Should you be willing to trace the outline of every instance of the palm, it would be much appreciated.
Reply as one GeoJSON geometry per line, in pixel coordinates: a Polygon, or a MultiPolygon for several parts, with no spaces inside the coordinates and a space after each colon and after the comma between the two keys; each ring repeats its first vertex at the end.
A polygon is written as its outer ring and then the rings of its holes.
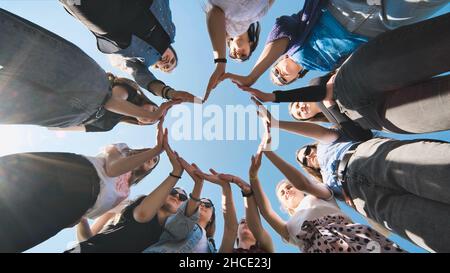
{"type": "Polygon", "coordinates": [[[177,159],[183,168],[191,177],[194,181],[194,182],[198,182],[203,181],[203,178],[197,173],[201,172],[197,165],[193,164],[190,164],[182,158],[180,157],[177,159]]]}

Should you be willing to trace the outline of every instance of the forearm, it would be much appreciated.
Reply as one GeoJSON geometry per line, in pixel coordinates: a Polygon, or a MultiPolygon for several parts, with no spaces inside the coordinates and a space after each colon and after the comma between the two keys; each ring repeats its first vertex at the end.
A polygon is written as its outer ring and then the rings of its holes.
{"type": "Polygon", "coordinates": [[[84,218],[78,223],[77,228],[77,238],[78,242],[82,242],[87,240],[93,236],[87,219],[85,218],[84,218]]]}
{"type": "Polygon", "coordinates": [[[178,181],[178,179],[169,175],[157,188],[144,198],[144,199],[138,207],[136,207],[133,213],[134,217],[137,221],[142,223],[150,221],[156,214],[166,201],[167,197],[171,191],[178,181]]]}
{"type": "Polygon", "coordinates": [[[272,151],[266,151],[264,152],[267,157],[275,166],[286,178],[288,180],[298,189],[302,191],[303,191],[307,190],[309,182],[309,180],[298,170],[293,166],[287,162],[285,161],[274,152],[272,151]]]}
{"type": "Polygon", "coordinates": [[[236,231],[237,233],[238,224],[235,207],[233,199],[232,194],[231,186],[228,184],[222,187],[222,208],[223,212],[225,229],[227,229],[231,231],[236,231]]]}
{"type": "Polygon", "coordinates": [[[225,19],[225,15],[223,11],[218,7],[214,6],[207,14],[207,21],[208,31],[212,45],[213,49],[214,58],[226,58],[226,38],[225,19]]]}
{"type": "Polygon", "coordinates": [[[126,173],[135,169],[145,163],[145,162],[154,158],[160,154],[161,150],[157,148],[152,148],[134,155],[119,158],[110,162],[108,160],[106,163],[106,172],[108,176],[112,177],[116,177],[126,173]]]}
{"type": "Polygon", "coordinates": [[[51,127],[47,127],[48,130],[53,131],[63,131],[84,132],[86,131],[86,129],[84,125],[78,125],[80,126],[67,127],[63,128],[51,127]]]}
{"type": "Polygon", "coordinates": [[[257,241],[261,241],[261,238],[260,238],[263,234],[263,228],[260,217],[255,197],[253,195],[248,197],[244,198],[244,203],[246,210],[246,220],[248,227],[254,235],[257,241]]]}
{"type": "MultiPolygon", "coordinates": [[[[196,201],[191,199],[189,199],[186,210],[186,216],[189,217],[193,215],[197,210],[200,204],[196,201]]],[[[196,182],[193,189],[192,193],[191,193],[194,198],[196,199],[200,199],[203,186],[203,181],[201,182],[196,182]]]]}
{"type": "Polygon", "coordinates": [[[301,122],[281,121],[277,122],[279,123],[274,123],[274,125],[283,130],[296,134],[312,138],[319,141],[326,143],[332,143],[339,137],[336,131],[327,128],[317,124],[309,122],[301,122]]]}
{"type": "Polygon", "coordinates": [[[99,233],[104,227],[108,221],[114,217],[115,217],[116,214],[115,213],[107,212],[95,220],[95,221],[91,228],[92,236],[93,236],[99,233]]]}
{"type": "Polygon", "coordinates": [[[252,70],[249,76],[255,81],[267,70],[277,61],[277,59],[283,55],[287,48],[289,43],[289,38],[282,38],[268,44],[267,43],[264,49],[252,70]]]}
{"type": "Polygon", "coordinates": [[[151,112],[148,111],[126,100],[120,99],[115,97],[111,97],[104,106],[108,111],[127,116],[137,118],[144,118],[151,119],[156,117],[155,113],[151,112]]]}

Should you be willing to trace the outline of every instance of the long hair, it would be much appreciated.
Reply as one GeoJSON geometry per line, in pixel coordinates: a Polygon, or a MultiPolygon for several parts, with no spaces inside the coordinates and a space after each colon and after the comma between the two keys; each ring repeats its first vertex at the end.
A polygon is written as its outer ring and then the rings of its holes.
{"type": "Polygon", "coordinates": [[[321,173],[320,172],[320,168],[316,169],[305,165],[299,160],[298,155],[300,151],[308,146],[312,146],[311,147],[316,149],[317,150],[318,143],[312,143],[314,144],[307,145],[302,147],[296,151],[296,160],[300,165],[306,173],[307,173],[314,178],[319,182],[323,183],[323,178],[321,173]]]}
{"type": "Polygon", "coordinates": [[[295,210],[293,208],[289,208],[284,206],[281,198],[279,197],[278,193],[280,188],[285,185],[290,185],[294,187],[290,181],[286,179],[283,179],[276,185],[275,192],[277,198],[281,205],[280,207],[282,211],[286,212],[287,213],[291,216],[295,214],[295,210]]]}
{"type": "MultiPolygon", "coordinates": [[[[156,168],[159,163],[160,159],[160,158],[159,154],[157,157],[157,161],[153,167],[151,169],[147,170],[144,169],[144,164],[143,164],[132,171],[132,175],[129,181],[129,185],[131,186],[136,185],[148,175],[156,168]]],[[[126,151],[126,155],[129,156],[135,155],[144,152],[148,150],[149,149],[130,149],[126,151]]]]}
{"type": "Polygon", "coordinates": [[[291,102],[288,106],[288,110],[291,117],[298,121],[318,122],[324,122],[329,123],[329,121],[326,117],[322,112],[318,113],[314,116],[310,118],[305,119],[297,118],[293,115],[292,110],[294,103],[295,102],[291,102]]]}
{"type": "MultiPolygon", "coordinates": [[[[212,206],[212,213],[210,221],[207,224],[205,228],[206,232],[207,239],[208,238],[213,238],[215,234],[216,227],[215,218],[216,220],[215,212],[215,208],[216,207],[212,206]]],[[[213,204],[211,200],[207,198],[204,198],[211,202],[211,204],[213,204]]]]}
{"type": "MultiPolygon", "coordinates": [[[[140,87],[136,82],[126,78],[118,77],[111,73],[107,73],[108,79],[109,80],[111,89],[115,86],[120,86],[124,88],[128,91],[132,93],[136,93],[136,97],[134,99],[132,103],[138,106],[148,105],[159,106],[153,102],[147,97],[145,96],[140,87]]],[[[150,124],[146,124],[140,123],[135,117],[124,116],[121,121],[129,124],[138,125],[151,125],[155,123],[150,124]]]]}

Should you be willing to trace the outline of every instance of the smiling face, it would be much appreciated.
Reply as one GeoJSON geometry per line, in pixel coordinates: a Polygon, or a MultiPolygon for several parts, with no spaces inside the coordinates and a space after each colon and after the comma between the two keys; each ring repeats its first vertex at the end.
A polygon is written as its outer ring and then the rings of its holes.
{"type": "Polygon", "coordinates": [[[304,193],[293,186],[290,182],[285,180],[280,183],[277,188],[277,196],[282,206],[288,210],[293,210],[298,207],[300,203],[303,199],[304,197],[304,193]]]}
{"type": "Polygon", "coordinates": [[[228,38],[227,42],[229,49],[229,55],[231,59],[245,60],[249,57],[251,49],[251,43],[248,36],[247,32],[246,32],[241,35],[235,37],[229,38],[228,38]]]}
{"type": "Polygon", "coordinates": [[[213,209],[211,201],[205,198],[201,198],[202,202],[200,203],[199,210],[200,213],[199,222],[205,222],[205,223],[209,222],[212,218],[213,213],[213,209]]]}
{"type": "Polygon", "coordinates": [[[318,161],[317,152],[317,148],[311,145],[309,145],[299,150],[297,154],[297,160],[304,166],[309,167],[315,169],[320,169],[320,165],[318,161]]]}
{"type": "Polygon", "coordinates": [[[177,58],[175,52],[170,47],[166,49],[166,50],[159,61],[154,64],[154,68],[161,70],[162,72],[169,73],[173,71],[177,65],[177,58]]]}
{"type": "Polygon", "coordinates": [[[270,74],[272,82],[276,85],[280,86],[285,85],[291,83],[297,79],[302,68],[302,67],[287,55],[281,57],[279,61],[273,66],[270,74]]]}
{"type": "Polygon", "coordinates": [[[297,120],[306,120],[310,119],[314,117],[318,114],[322,112],[316,102],[293,102],[289,107],[289,111],[292,117],[296,119],[297,120]]]}

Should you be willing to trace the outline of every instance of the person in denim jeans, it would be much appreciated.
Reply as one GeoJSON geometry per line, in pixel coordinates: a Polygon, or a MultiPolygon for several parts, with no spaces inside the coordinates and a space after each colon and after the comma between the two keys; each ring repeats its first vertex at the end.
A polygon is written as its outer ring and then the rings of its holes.
{"type": "Polygon", "coordinates": [[[215,226],[215,209],[212,201],[206,198],[200,198],[201,193],[203,186],[204,180],[201,176],[201,172],[197,165],[187,163],[181,156],[178,160],[183,168],[191,176],[194,181],[194,187],[189,199],[180,207],[175,215],[169,217],[164,227],[164,231],[160,237],[159,241],[145,249],[143,253],[212,253],[216,252],[214,240],[215,226]]]}
{"type": "Polygon", "coordinates": [[[177,54],[171,45],[174,41],[176,29],[173,23],[169,0],[137,0],[133,1],[123,0],[83,0],[78,3],[71,0],[60,0],[66,11],[86,26],[96,37],[98,49],[103,53],[108,55],[111,64],[121,70],[133,76],[136,82],[142,87],[148,90],[155,95],[168,99],[179,99],[183,101],[194,102],[195,98],[192,94],[184,91],[175,90],[159,80],[149,70],[149,66],[165,72],[170,72],[177,66],[178,60],[177,54]]]}
{"type": "MultiPolygon", "coordinates": [[[[301,180],[288,178],[292,183],[303,183],[300,189],[319,198],[328,199],[332,195],[350,204],[360,213],[370,218],[386,228],[430,251],[443,252],[450,252],[450,238],[444,235],[450,230],[450,185],[448,181],[450,174],[450,143],[441,141],[420,139],[414,140],[400,140],[378,137],[362,142],[349,141],[339,130],[326,128],[314,123],[304,122],[297,122],[295,126],[283,129],[289,132],[312,138],[319,142],[301,148],[297,153],[297,160],[307,173],[320,183],[313,183],[305,176],[301,180]],[[339,163],[345,158],[349,159],[344,169],[343,177],[339,177],[342,165],[339,163]]],[[[264,107],[260,107],[259,112],[264,121],[271,126],[271,122],[264,107]]]]}

